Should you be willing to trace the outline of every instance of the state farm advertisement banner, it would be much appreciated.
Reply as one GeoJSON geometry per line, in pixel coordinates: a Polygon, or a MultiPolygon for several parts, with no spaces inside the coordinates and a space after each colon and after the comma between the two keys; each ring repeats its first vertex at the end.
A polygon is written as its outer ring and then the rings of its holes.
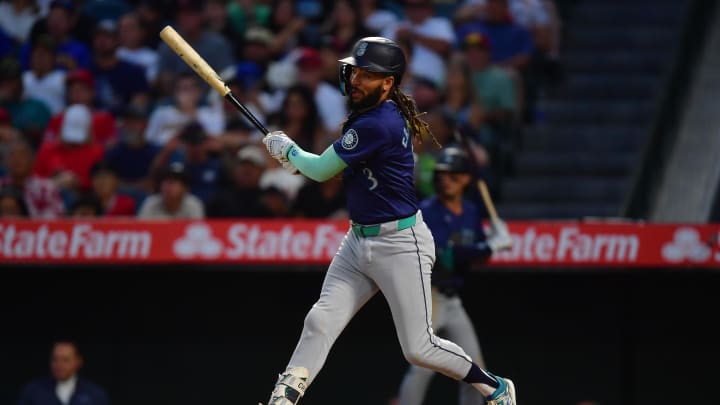
{"type": "MultiPolygon", "coordinates": [[[[36,221],[8,221],[0,223],[0,263],[55,264],[90,263],[185,263],[250,264],[328,264],[348,230],[348,221],[269,220],[231,221],[151,221],[117,220],[77,221],[63,220],[46,222],[36,221]]],[[[508,222],[514,241],[513,249],[492,256],[491,265],[500,266],[695,267],[720,268],[720,224],[702,225],[664,225],[621,223],[537,222],[508,222]]]]}

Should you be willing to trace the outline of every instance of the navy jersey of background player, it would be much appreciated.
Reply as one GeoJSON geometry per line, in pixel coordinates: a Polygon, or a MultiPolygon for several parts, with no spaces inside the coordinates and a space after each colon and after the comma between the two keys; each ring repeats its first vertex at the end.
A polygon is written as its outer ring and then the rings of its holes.
{"type": "Polygon", "coordinates": [[[486,237],[482,223],[482,212],[474,202],[464,198],[462,202],[462,213],[457,215],[449,210],[437,197],[433,196],[422,201],[420,205],[424,221],[432,232],[436,247],[436,263],[432,275],[432,282],[440,291],[450,295],[456,294],[463,284],[465,275],[475,260],[489,258],[492,252],[486,241],[486,237]],[[443,258],[446,249],[452,249],[452,260],[449,264],[443,258]]]}
{"type": "Polygon", "coordinates": [[[417,212],[418,208],[414,184],[414,162],[412,150],[412,141],[404,119],[394,102],[387,101],[357,117],[349,120],[343,126],[343,136],[332,144],[335,151],[348,166],[343,172],[343,179],[346,187],[349,217],[356,223],[369,225],[386,222],[411,216],[417,212]]]}

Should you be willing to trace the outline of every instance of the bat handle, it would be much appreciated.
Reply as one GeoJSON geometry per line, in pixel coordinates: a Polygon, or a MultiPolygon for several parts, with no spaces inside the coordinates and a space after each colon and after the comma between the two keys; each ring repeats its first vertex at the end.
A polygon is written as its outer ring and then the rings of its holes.
{"type": "Polygon", "coordinates": [[[225,96],[226,100],[232,103],[235,107],[239,109],[242,114],[264,135],[268,134],[269,132],[265,126],[256,118],[253,113],[246,108],[240,101],[236,99],[232,92],[228,92],[225,96]]]}
{"type": "Polygon", "coordinates": [[[499,218],[496,211],[486,184],[483,180],[479,180],[477,184],[489,215],[489,217],[491,220],[499,218]]]}

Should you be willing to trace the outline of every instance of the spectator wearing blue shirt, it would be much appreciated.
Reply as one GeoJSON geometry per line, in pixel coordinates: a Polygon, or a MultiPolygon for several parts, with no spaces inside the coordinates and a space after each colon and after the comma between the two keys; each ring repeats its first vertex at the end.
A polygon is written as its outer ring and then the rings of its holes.
{"type": "Polygon", "coordinates": [[[145,141],[145,130],[148,124],[150,111],[148,106],[138,103],[132,103],[125,108],[119,129],[119,139],[118,143],[106,151],[104,159],[110,162],[117,170],[118,177],[120,181],[122,190],[131,194],[138,199],[142,198],[145,194],[151,192],[153,188],[153,182],[150,176],[152,163],[160,151],[160,147],[145,141]]]}
{"type": "Polygon", "coordinates": [[[92,69],[97,85],[98,100],[102,108],[115,113],[120,113],[123,106],[134,100],[147,100],[149,96],[149,86],[146,80],[146,73],[143,67],[120,59],[116,56],[119,43],[118,38],[117,23],[112,20],[102,20],[96,25],[93,43],[93,62],[92,69]]]}
{"type": "Polygon", "coordinates": [[[221,161],[211,154],[212,143],[200,124],[193,121],[188,124],[169,142],[165,146],[157,156],[153,165],[156,168],[163,167],[170,163],[182,163],[190,181],[190,192],[197,197],[205,204],[212,200],[224,180],[221,161]]]}
{"type": "Polygon", "coordinates": [[[67,341],[59,341],[54,343],[50,362],[51,376],[34,380],[27,384],[23,389],[18,398],[17,405],[109,405],[109,400],[106,391],[100,386],[78,374],[83,364],[83,359],[75,343],[67,341]]]}
{"type": "Polygon", "coordinates": [[[89,68],[91,64],[91,53],[87,46],[81,41],[73,37],[72,32],[77,20],[75,13],[75,6],[72,1],[64,0],[54,0],[51,4],[48,16],[44,21],[44,29],[33,29],[35,32],[30,36],[31,40],[25,43],[20,50],[20,57],[24,71],[29,67],[32,40],[38,35],[45,31],[57,41],[57,56],[58,68],[65,70],[71,70],[79,68],[89,68]]]}
{"type": "Polygon", "coordinates": [[[532,35],[530,31],[514,22],[509,10],[507,0],[488,0],[485,9],[484,15],[480,17],[474,17],[458,25],[456,38],[463,40],[470,32],[478,32],[488,37],[491,45],[491,59],[493,63],[509,67],[521,72],[528,66],[535,50],[532,35]]]}

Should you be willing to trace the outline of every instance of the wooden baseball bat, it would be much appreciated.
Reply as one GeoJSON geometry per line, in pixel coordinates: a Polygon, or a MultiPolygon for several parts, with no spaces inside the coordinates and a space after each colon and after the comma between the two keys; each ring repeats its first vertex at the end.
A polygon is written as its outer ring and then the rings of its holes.
{"type": "Polygon", "coordinates": [[[485,205],[488,212],[489,218],[490,220],[494,220],[499,219],[498,215],[486,184],[484,180],[480,179],[477,183],[480,193],[483,199],[485,205]]]}
{"type": "Polygon", "coordinates": [[[204,80],[234,106],[260,131],[265,135],[269,132],[264,126],[233,94],[226,84],[201,56],[189,45],[175,29],[168,25],[161,30],[159,36],[178,56],[204,80]]]}

